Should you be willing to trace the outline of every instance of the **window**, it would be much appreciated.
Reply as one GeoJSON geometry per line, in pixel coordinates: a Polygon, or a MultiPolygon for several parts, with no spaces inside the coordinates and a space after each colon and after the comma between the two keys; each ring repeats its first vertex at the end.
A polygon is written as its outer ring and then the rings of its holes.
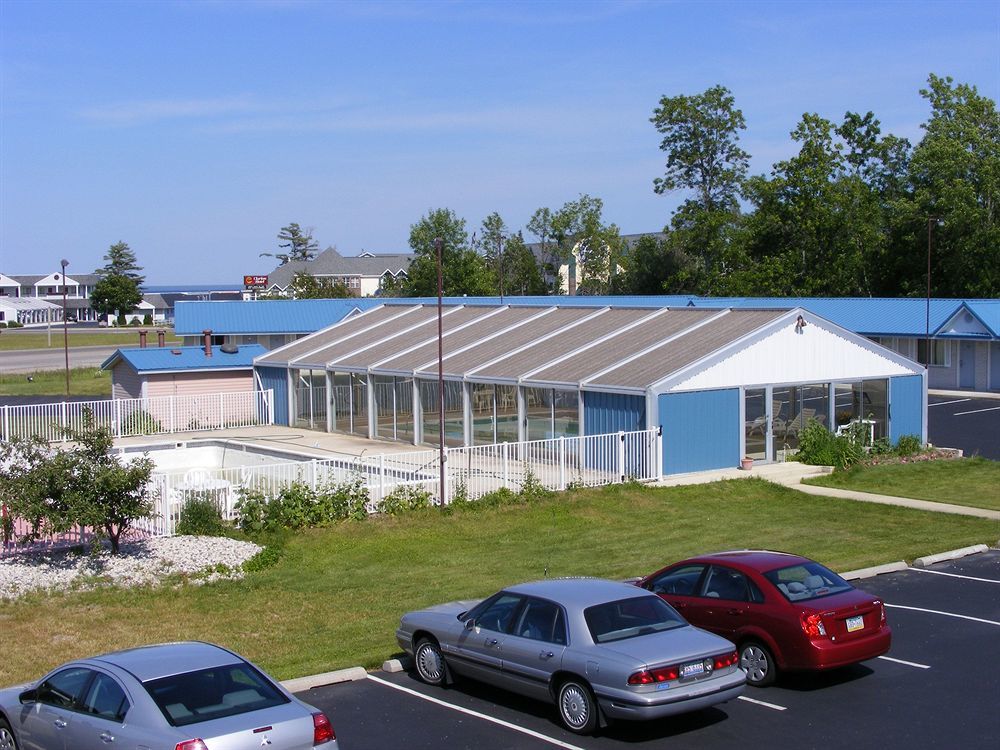
{"type": "Polygon", "coordinates": [[[744,574],[726,567],[712,566],[704,588],[704,596],[710,598],[716,598],[725,600],[746,602],[751,600],[747,579],[744,574]]]}
{"type": "Polygon", "coordinates": [[[522,600],[521,596],[505,592],[501,592],[471,610],[467,615],[467,619],[473,619],[477,627],[496,632],[507,632],[515,614],[522,600]]]}
{"type": "Polygon", "coordinates": [[[950,366],[950,349],[948,341],[937,340],[933,339],[930,341],[931,347],[931,361],[928,363],[927,354],[927,347],[928,343],[926,339],[918,339],[917,344],[917,361],[932,366],[940,366],[945,367],[950,366]]]}
{"type": "Polygon", "coordinates": [[[687,624],[675,610],[658,597],[647,595],[593,606],[584,610],[584,616],[595,644],[611,642],[685,626],[687,624]]]}
{"type": "Polygon", "coordinates": [[[514,634],[521,637],[562,645],[566,645],[566,638],[565,623],[561,608],[552,602],[533,600],[528,600],[514,629],[514,634]]]}
{"type": "Polygon", "coordinates": [[[809,562],[800,565],[790,566],[765,573],[765,577],[775,585],[785,598],[791,601],[800,601],[814,599],[844,592],[854,588],[839,576],[818,563],[809,562]]]}
{"type": "Polygon", "coordinates": [[[697,589],[697,585],[706,567],[700,564],[686,565],[672,569],[652,580],[651,590],[656,594],[671,594],[689,596],[694,595],[697,589]]]}
{"type": "Polygon", "coordinates": [[[37,700],[48,705],[70,709],[76,709],[80,694],[93,673],[90,669],[79,667],[62,670],[54,675],[40,685],[37,690],[37,700]]]}
{"type": "Polygon", "coordinates": [[[112,721],[121,722],[130,708],[130,704],[123,689],[113,678],[103,673],[97,672],[93,681],[88,689],[82,704],[83,711],[112,721]]]}

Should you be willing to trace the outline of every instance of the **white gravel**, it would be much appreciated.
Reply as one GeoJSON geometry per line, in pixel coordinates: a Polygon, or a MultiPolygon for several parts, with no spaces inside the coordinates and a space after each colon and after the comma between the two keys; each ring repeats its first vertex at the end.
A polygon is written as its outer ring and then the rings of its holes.
{"type": "Polygon", "coordinates": [[[80,590],[112,585],[129,587],[161,584],[179,574],[187,580],[200,583],[242,577],[242,564],[263,549],[254,543],[221,537],[175,536],[122,543],[119,556],[113,556],[106,549],[95,555],[59,551],[46,553],[21,554],[0,559],[0,599],[12,600],[34,590],[80,590]]]}

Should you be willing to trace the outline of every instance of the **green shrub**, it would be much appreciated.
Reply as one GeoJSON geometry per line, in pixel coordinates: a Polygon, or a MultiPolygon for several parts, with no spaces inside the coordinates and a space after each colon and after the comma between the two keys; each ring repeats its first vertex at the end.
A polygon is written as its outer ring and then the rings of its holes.
{"type": "Polygon", "coordinates": [[[181,510],[179,520],[176,527],[176,533],[182,535],[223,536],[226,530],[222,517],[221,511],[211,493],[194,492],[185,503],[181,510]]]}
{"type": "Polygon", "coordinates": [[[319,526],[346,519],[362,520],[367,518],[369,497],[363,478],[357,476],[347,481],[326,485],[315,490],[303,482],[294,482],[279,489],[277,494],[271,495],[259,490],[241,489],[235,507],[238,527],[249,535],[288,529],[298,529],[319,526]]]}
{"type": "Polygon", "coordinates": [[[153,324],[153,319],[151,313],[146,313],[143,318],[143,325],[149,326],[153,324]]]}
{"type": "Polygon", "coordinates": [[[809,420],[799,435],[799,450],[796,457],[800,462],[811,465],[831,465],[841,469],[854,465],[864,457],[863,441],[866,433],[865,425],[856,425],[839,436],[834,435],[816,420],[809,420]]]}
{"type": "Polygon", "coordinates": [[[552,496],[552,492],[546,489],[534,473],[526,465],[524,478],[518,492],[520,500],[526,502],[532,502],[552,496]]]}
{"type": "Polygon", "coordinates": [[[155,434],[163,431],[161,422],[145,411],[140,409],[137,409],[124,416],[121,427],[123,433],[128,435],[149,434],[155,434]]]}
{"type": "Polygon", "coordinates": [[[274,566],[279,562],[283,554],[282,548],[275,546],[267,546],[244,563],[242,567],[245,572],[258,572],[274,566]]]}
{"type": "Polygon", "coordinates": [[[244,487],[237,490],[237,499],[235,503],[236,521],[237,526],[245,533],[249,535],[256,535],[270,530],[267,507],[269,503],[269,498],[263,491],[244,487]]]}
{"type": "Polygon", "coordinates": [[[920,436],[916,435],[904,435],[899,438],[896,448],[896,453],[901,456],[909,456],[914,455],[922,451],[923,445],[920,436]]]}
{"type": "Polygon", "coordinates": [[[379,503],[379,511],[391,515],[399,515],[406,512],[426,508],[430,506],[431,493],[419,487],[410,485],[402,485],[397,487],[379,503]]]}

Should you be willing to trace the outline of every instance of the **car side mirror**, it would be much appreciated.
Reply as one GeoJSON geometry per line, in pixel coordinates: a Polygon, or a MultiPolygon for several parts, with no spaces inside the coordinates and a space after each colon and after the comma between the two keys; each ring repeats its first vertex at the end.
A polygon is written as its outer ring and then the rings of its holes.
{"type": "Polygon", "coordinates": [[[21,704],[35,702],[37,699],[37,689],[33,688],[22,692],[19,696],[19,701],[21,704]]]}
{"type": "Polygon", "coordinates": [[[473,630],[476,625],[475,618],[470,618],[464,622],[464,626],[465,630],[473,630]]]}

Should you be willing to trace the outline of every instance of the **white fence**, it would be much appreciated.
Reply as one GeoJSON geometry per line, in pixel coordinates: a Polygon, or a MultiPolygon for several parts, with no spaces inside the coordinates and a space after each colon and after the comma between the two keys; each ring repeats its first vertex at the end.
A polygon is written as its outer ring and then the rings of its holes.
{"type": "Polygon", "coordinates": [[[17,437],[37,436],[51,442],[66,440],[65,430],[83,428],[85,411],[89,410],[97,424],[108,426],[116,438],[215,429],[236,428],[264,424],[273,424],[273,390],[127,399],[118,399],[15,406],[3,406],[0,410],[0,436],[5,442],[17,437]]]}

